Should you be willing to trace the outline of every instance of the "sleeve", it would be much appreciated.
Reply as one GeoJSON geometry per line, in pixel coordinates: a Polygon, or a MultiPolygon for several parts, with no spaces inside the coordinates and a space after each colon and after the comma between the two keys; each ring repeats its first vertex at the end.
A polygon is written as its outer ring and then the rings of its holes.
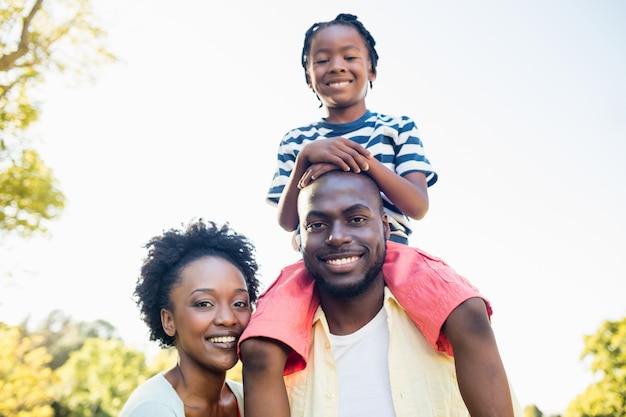
{"type": "Polygon", "coordinates": [[[297,153],[292,145],[291,132],[288,132],[283,138],[278,146],[275,171],[265,200],[271,205],[276,206],[293,170],[297,153]]]}
{"type": "Polygon", "coordinates": [[[285,375],[305,368],[309,349],[313,319],[319,303],[313,280],[306,271],[302,261],[297,262],[283,269],[275,281],[260,296],[256,304],[256,308],[248,325],[239,340],[239,344],[251,337],[261,337],[275,339],[289,346],[292,350],[288,357],[285,369],[285,375]]]}
{"type": "Polygon", "coordinates": [[[422,172],[426,175],[427,185],[429,187],[435,184],[438,180],[438,176],[426,155],[423,142],[420,138],[420,134],[417,126],[413,120],[405,116],[400,119],[398,126],[398,133],[396,145],[396,169],[399,175],[405,175],[411,172],[422,172]]]}
{"type": "Polygon", "coordinates": [[[449,341],[441,331],[443,324],[453,310],[465,301],[471,298],[480,298],[484,300],[490,318],[492,313],[491,304],[468,280],[457,273],[442,260],[432,256],[419,249],[388,241],[386,262],[383,267],[383,272],[386,284],[417,327],[421,330],[430,345],[435,349],[453,355],[452,347],[449,341]]]}

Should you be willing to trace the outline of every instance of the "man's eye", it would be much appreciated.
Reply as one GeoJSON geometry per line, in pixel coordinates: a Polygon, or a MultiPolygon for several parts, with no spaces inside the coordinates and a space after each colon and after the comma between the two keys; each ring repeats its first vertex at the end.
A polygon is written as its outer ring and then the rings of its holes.
{"type": "Polygon", "coordinates": [[[365,222],[367,219],[364,217],[355,217],[351,219],[352,224],[353,223],[355,223],[359,224],[365,222]]]}
{"type": "Polygon", "coordinates": [[[325,225],[321,222],[315,222],[307,224],[306,229],[309,230],[318,230],[324,226],[325,225]]]}

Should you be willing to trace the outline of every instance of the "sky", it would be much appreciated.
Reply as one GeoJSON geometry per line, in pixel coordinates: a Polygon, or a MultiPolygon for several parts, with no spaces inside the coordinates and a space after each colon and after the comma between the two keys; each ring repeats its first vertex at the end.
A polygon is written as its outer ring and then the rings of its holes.
{"type": "Polygon", "coordinates": [[[385,2],[324,0],[304,5],[291,1],[233,1],[95,0],[95,12],[109,35],[108,46],[121,60],[101,70],[94,84],[78,84],[53,76],[41,96],[42,118],[33,132],[36,147],[54,171],[67,198],[66,213],[50,226],[51,236],[26,241],[6,240],[0,246],[0,321],[16,324],[28,316],[34,323],[58,308],[80,321],[103,319],[114,325],[127,343],[148,352],[155,348],[131,298],[145,250],[142,246],[153,236],[198,217],[228,223],[255,243],[263,281],[267,287],[282,267],[298,259],[290,244],[290,234],[278,227],[275,208],[265,202],[280,139],[286,131],[323,117],[314,95],[307,88],[299,59],[305,31],[315,22],[329,20],[342,12],[355,13],[376,39],[379,56],[377,79],[366,100],[370,110],[393,115],[407,115],[417,121],[428,157],[439,174],[439,181],[429,189],[430,210],[424,219],[415,223],[411,244],[440,257],[475,284],[494,305],[493,326],[509,378],[522,405],[536,404],[544,413],[559,413],[594,380],[581,356],[585,335],[594,334],[604,320],[618,320],[626,316],[626,167],[623,162],[626,147],[626,3],[618,0],[530,0],[525,2],[392,0],[385,2]]]}

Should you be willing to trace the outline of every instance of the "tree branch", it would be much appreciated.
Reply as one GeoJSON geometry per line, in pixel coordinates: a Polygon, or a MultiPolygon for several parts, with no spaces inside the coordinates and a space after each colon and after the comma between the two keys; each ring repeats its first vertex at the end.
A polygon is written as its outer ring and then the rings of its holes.
{"type": "Polygon", "coordinates": [[[23,20],[23,28],[22,28],[20,41],[17,50],[9,54],[0,57],[0,71],[7,71],[15,66],[15,62],[29,51],[29,28],[34,17],[41,8],[43,0],[37,0],[27,16],[23,20]]]}

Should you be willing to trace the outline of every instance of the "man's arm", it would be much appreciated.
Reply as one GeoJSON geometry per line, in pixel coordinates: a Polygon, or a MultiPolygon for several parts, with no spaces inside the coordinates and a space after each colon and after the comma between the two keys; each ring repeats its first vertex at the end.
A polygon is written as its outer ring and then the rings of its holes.
{"type": "Polygon", "coordinates": [[[243,341],[240,347],[241,351],[244,394],[244,410],[246,417],[290,417],[290,408],[286,388],[284,382],[283,375],[289,349],[286,345],[272,339],[253,337],[243,341]]]}
{"type": "Polygon", "coordinates": [[[514,417],[511,393],[504,367],[499,352],[484,302],[479,298],[472,298],[459,305],[450,315],[444,324],[442,330],[451,343],[454,353],[459,389],[466,405],[472,417],[514,417]]]}

